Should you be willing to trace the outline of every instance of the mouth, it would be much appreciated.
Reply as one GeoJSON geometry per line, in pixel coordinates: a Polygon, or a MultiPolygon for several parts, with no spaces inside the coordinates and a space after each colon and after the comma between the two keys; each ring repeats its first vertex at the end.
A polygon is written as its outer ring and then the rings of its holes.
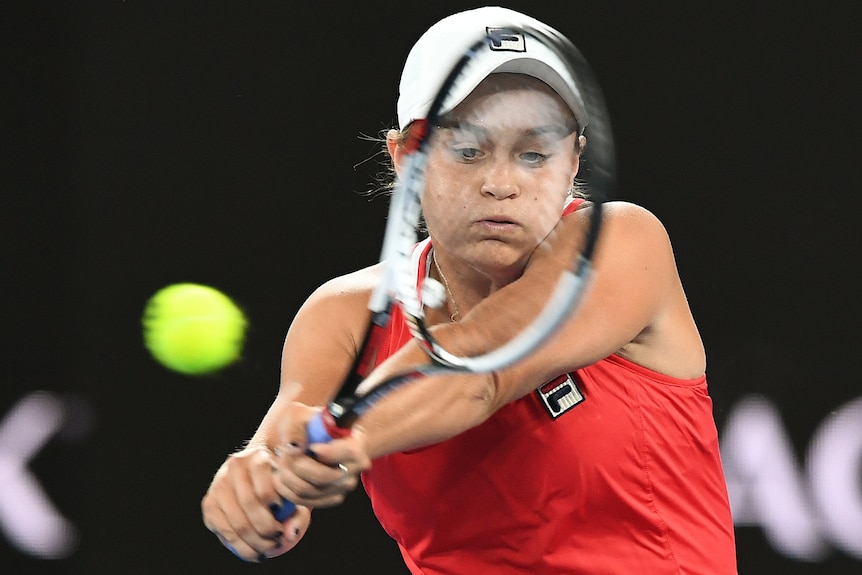
{"type": "Polygon", "coordinates": [[[476,223],[478,226],[487,230],[501,232],[506,231],[510,231],[515,228],[519,228],[520,224],[518,222],[504,216],[491,216],[478,220],[476,223]]]}
{"type": "Polygon", "coordinates": [[[481,217],[478,221],[480,223],[486,222],[492,224],[517,224],[519,223],[507,215],[501,214],[494,214],[481,217]]]}

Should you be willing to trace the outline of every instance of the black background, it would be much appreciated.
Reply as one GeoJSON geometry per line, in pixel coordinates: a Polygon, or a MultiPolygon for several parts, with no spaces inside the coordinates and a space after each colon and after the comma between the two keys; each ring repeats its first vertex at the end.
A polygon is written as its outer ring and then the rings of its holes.
{"type": "MultiPolygon", "coordinates": [[[[312,530],[297,550],[264,566],[244,565],[222,548],[200,522],[199,500],[220,461],[249,437],[277,390],[280,346],[293,314],[314,286],[377,260],[387,203],[364,196],[378,171],[376,145],[364,139],[393,124],[400,64],[415,39],[435,20],[472,2],[354,2],[145,2],[4,2],[0,7],[0,119],[3,274],[1,415],[30,390],[47,390],[78,406],[76,432],[55,437],[29,465],[55,504],[82,533],[78,551],[66,560],[36,561],[0,539],[0,573],[271,573],[404,573],[396,550],[375,523],[360,491],[342,508],[316,511],[312,530]],[[140,343],[140,315],[147,298],[162,286],[179,281],[207,283],[228,292],[245,310],[252,323],[243,361],[215,376],[189,379],[155,365],[140,343]]],[[[663,220],[671,235],[688,294],[709,352],[711,389],[720,426],[737,397],[764,393],[777,404],[800,457],[812,432],[829,412],[859,394],[857,352],[860,180],[860,19],[854,2],[533,2],[508,3],[561,29],[581,47],[603,84],[619,143],[620,197],[645,205],[663,220]]],[[[845,574],[860,572],[862,563],[837,551],[820,563],[794,562],[771,549],[758,528],[739,528],[740,573],[845,574]]]]}

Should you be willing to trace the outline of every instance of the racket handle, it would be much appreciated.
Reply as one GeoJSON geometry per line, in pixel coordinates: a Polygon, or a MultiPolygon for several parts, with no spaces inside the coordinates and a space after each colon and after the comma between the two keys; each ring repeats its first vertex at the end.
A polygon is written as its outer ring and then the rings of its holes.
{"type": "MultiPolygon", "coordinates": [[[[308,444],[319,443],[327,443],[331,441],[335,438],[343,437],[349,434],[349,429],[337,428],[334,418],[328,410],[324,410],[316,414],[307,424],[308,444]]],[[[284,522],[294,514],[296,507],[294,503],[282,497],[281,505],[271,505],[271,510],[274,516],[279,522],[284,522]]]]}

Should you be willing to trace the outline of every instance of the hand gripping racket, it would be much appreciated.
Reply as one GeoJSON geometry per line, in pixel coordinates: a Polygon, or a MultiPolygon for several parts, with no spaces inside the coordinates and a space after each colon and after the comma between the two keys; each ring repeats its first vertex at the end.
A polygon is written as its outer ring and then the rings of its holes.
{"type": "MultiPolygon", "coordinates": [[[[447,372],[487,373],[512,365],[527,356],[549,337],[571,314],[579,302],[590,277],[592,257],[601,226],[603,202],[612,195],[616,177],[613,137],[606,107],[599,86],[587,61],[573,44],[551,27],[537,24],[489,29],[466,50],[441,85],[425,120],[414,122],[411,142],[412,150],[392,195],[381,255],[383,264],[382,279],[373,291],[368,306],[373,315],[363,343],[351,369],[335,400],[308,424],[309,443],[323,443],[349,434],[351,425],[387,393],[420,377],[447,372]],[[466,357],[451,353],[435,340],[425,323],[423,305],[438,307],[445,299],[445,289],[428,277],[421,294],[417,294],[415,272],[410,263],[414,248],[419,238],[422,196],[424,189],[429,147],[449,95],[460,88],[459,81],[470,66],[482,65],[482,59],[491,57],[491,48],[514,38],[550,49],[567,68],[572,93],[580,95],[582,108],[589,112],[588,143],[581,171],[588,186],[592,206],[580,253],[570,269],[562,274],[551,297],[527,327],[503,345],[482,355],[466,357]],[[394,305],[400,305],[414,337],[419,340],[430,359],[428,363],[383,382],[371,389],[357,392],[363,380],[374,367],[379,340],[386,331],[394,305]]],[[[274,514],[280,522],[293,515],[295,505],[285,499],[274,514]]],[[[586,125],[586,113],[580,122],[586,125]]]]}

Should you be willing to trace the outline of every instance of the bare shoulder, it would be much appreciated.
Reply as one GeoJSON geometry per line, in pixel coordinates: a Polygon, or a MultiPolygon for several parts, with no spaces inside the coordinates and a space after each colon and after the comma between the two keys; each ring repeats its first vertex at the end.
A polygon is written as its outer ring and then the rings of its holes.
{"type": "Polygon", "coordinates": [[[360,324],[367,321],[367,306],[373,288],[379,280],[382,268],[379,263],[365,268],[329,279],[314,290],[303,304],[294,320],[294,324],[312,321],[316,323],[329,322],[334,329],[337,325],[360,324]]]}
{"type": "Polygon", "coordinates": [[[368,301],[373,287],[380,273],[380,266],[376,265],[330,279],[315,289],[305,301],[293,319],[284,342],[282,354],[282,389],[291,389],[290,396],[309,404],[322,404],[329,400],[355,357],[369,321],[368,301]]]}
{"type": "MultiPolygon", "coordinates": [[[[631,244],[642,249],[657,249],[669,246],[669,238],[664,225],[656,215],[648,209],[640,205],[626,201],[609,201],[602,204],[603,212],[600,242],[605,244],[612,243],[616,246],[631,244]]],[[[583,213],[582,217],[586,217],[593,205],[587,202],[583,207],[578,209],[575,213],[583,213]]]]}
{"type": "Polygon", "coordinates": [[[301,306],[293,321],[293,326],[298,326],[304,329],[311,325],[315,325],[317,330],[346,330],[353,331],[359,326],[366,324],[370,313],[367,306],[372,290],[379,279],[382,267],[379,263],[362,269],[329,279],[314,290],[301,306]]]}
{"type": "MultiPolygon", "coordinates": [[[[603,224],[622,224],[639,227],[652,228],[656,231],[664,233],[664,227],[658,217],[645,207],[631,202],[618,200],[604,202],[602,205],[603,211],[603,224]]],[[[583,206],[578,209],[576,213],[581,212],[585,213],[592,208],[593,204],[589,202],[584,202],[583,206]]]]}
{"type": "Polygon", "coordinates": [[[372,290],[380,275],[382,267],[378,264],[330,279],[315,289],[302,305],[293,319],[286,338],[284,351],[285,355],[284,364],[292,366],[304,365],[305,358],[338,355],[341,350],[349,354],[356,342],[361,340],[369,319],[368,301],[372,290]]]}
{"type": "Polygon", "coordinates": [[[309,301],[322,299],[326,300],[339,299],[352,299],[357,298],[367,300],[370,293],[380,278],[382,264],[379,263],[368,267],[330,279],[317,288],[309,298],[309,301]]]}
{"type": "MultiPolygon", "coordinates": [[[[611,252],[618,259],[628,254],[631,258],[640,259],[648,255],[663,257],[671,253],[670,240],[664,225],[656,215],[645,207],[626,201],[609,201],[602,204],[602,223],[597,250],[596,258],[601,260],[601,252],[611,252]]],[[[574,214],[575,218],[569,217],[562,220],[574,220],[570,223],[566,223],[575,235],[580,235],[586,219],[594,205],[586,201],[574,214]]]]}
{"type": "Polygon", "coordinates": [[[617,351],[623,357],[658,372],[681,378],[697,377],[703,373],[705,362],[703,346],[689,307],[677,268],[670,239],[664,225],[654,213],[644,207],[628,202],[617,201],[606,203],[601,236],[595,265],[602,277],[601,284],[610,301],[617,302],[616,308],[630,318],[636,318],[637,335],[617,351]],[[637,286],[637,290],[631,290],[631,286],[637,286]]]}

